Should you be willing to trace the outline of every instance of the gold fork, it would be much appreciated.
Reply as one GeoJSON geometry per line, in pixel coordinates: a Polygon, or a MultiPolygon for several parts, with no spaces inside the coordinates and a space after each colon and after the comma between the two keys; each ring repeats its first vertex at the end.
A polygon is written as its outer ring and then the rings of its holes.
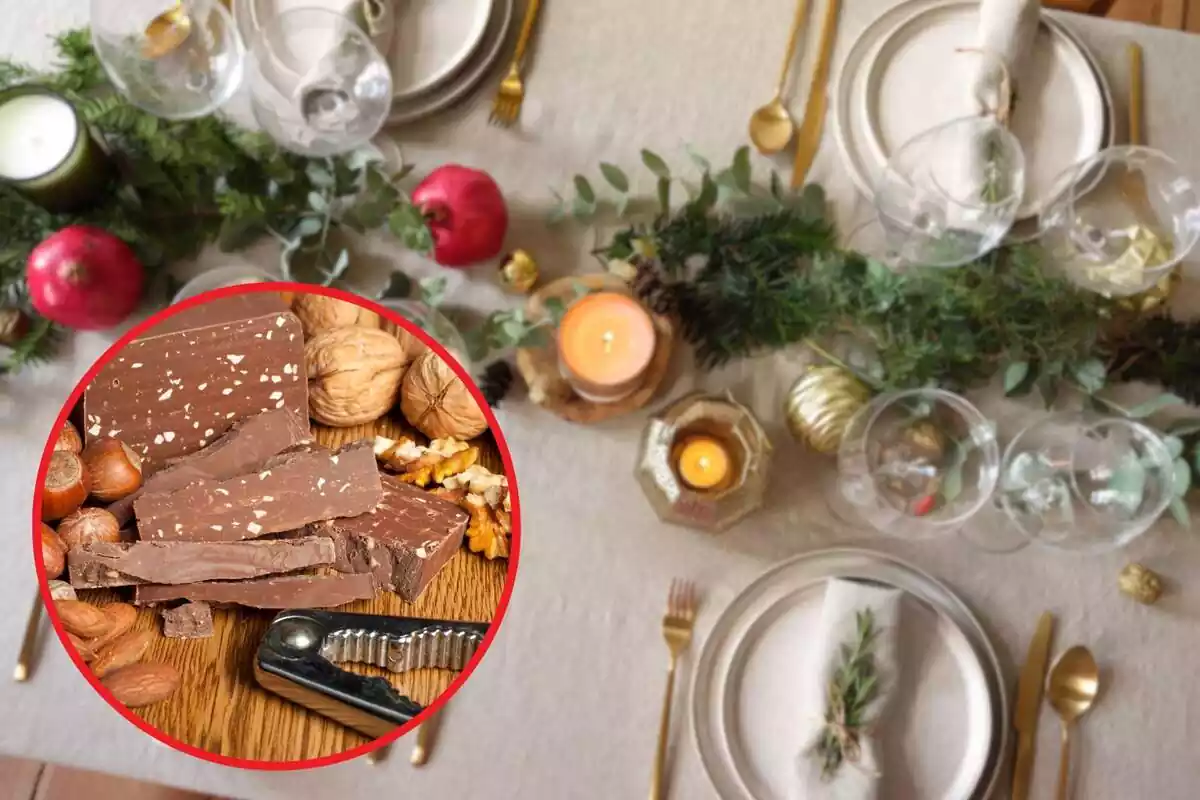
{"type": "Polygon", "coordinates": [[[541,0],[529,0],[513,58],[507,74],[500,84],[493,106],[490,118],[491,124],[507,127],[513,124],[519,116],[524,98],[524,87],[520,72],[526,49],[539,11],[541,0]]]}
{"type": "Polygon", "coordinates": [[[665,796],[665,764],[676,667],[679,656],[690,644],[697,606],[697,594],[694,584],[686,581],[674,580],[669,591],[667,611],[662,621],[663,635],[670,653],[668,672],[650,794],[650,800],[662,800],[665,796]]]}

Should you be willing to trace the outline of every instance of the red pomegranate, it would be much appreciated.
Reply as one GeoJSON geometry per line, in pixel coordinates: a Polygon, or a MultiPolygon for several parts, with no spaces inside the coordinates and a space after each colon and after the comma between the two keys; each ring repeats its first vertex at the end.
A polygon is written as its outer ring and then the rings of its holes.
{"type": "Polygon", "coordinates": [[[140,301],[145,280],[144,269],[130,248],[119,238],[99,228],[73,224],[58,231],[45,239],[33,249],[27,262],[26,277],[33,306],[41,315],[54,322],[77,330],[99,330],[117,325],[135,311],[140,301]]]}
{"type": "Polygon", "coordinates": [[[412,192],[412,201],[424,214],[434,240],[434,260],[442,266],[462,267],[495,257],[501,252],[508,225],[508,214],[506,204],[498,185],[487,173],[459,165],[444,165],[431,172],[412,192]]]}

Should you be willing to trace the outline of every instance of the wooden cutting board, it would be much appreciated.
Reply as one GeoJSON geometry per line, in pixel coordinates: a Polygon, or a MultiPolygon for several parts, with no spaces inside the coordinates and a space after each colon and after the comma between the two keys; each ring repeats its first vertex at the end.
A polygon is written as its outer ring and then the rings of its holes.
{"type": "MultiPolygon", "coordinates": [[[[214,611],[214,636],[202,640],[183,640],[163,638],[158,612],[142,608],[135,628],[159,633],[144,660],[174,664],[183,677],[182,688],[166,701],[133,711],[150,725],[182,743],[219,755],[251,760],[292,761],[329,756],[368,742],[362,735],[259,688],[252,673],[253,656],[275,612],[240,608],[214,611]]],[[[342,606],[339,611],[484,622],[493,620],[509,573],[507,560],[488,561],[464,546],[430,584],[416,603],[407,603],[391,592],[381,592],[375,599],[342,606]]],[[[378,675],[422,705],[429,705],[458,675],[450,670],[422,669],[399,675],[369,665],[347,665],[354,673],[378,675]]],[[[386,418],[375,423],[340,429],[313,426],[317,440],[330,448],[380,435],[396,438],[410,431],[402,422],[386,418]]],[[[471,443],[481,446],[481,463],[497,473],[504,469],[493,439],[487,435],[471,443]]],[[[80,599],[101,604],[123,599],[117,591],[80,591],[80,599]]]]}

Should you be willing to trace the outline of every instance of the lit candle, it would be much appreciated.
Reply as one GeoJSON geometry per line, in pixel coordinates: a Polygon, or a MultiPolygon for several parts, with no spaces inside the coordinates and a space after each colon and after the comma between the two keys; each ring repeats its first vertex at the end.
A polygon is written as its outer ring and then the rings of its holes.
{"type": "Polygon", "coordinates": [[[626,397],[637,388],[654,354],[656,334],[649,312],[633,298],[616,292],[601,292],[585,296],[568,309],[560,324],[557,337],[559,360],[562,373],[579,395],[594,402],[616,402],[626,397]]]}
{"type": "Polygon", "coordinates": [[[41,87],[25,84],[0,93],[0,178],[43,207],[56,212],[75,210],[88,205],[95,200],[111,175],[111,164],[72,105],[62,96],[41,87]]]}
{"type": "Polygon", "coordinates": [[[725,483],[730,473],[730,458],[728,452],[721,442],[709,436],[693,436],[684,440],[679,447],[676,465],[679,475],[683,482],[693,489],[702,490],[710,490],[718,487],[725,483]]]}

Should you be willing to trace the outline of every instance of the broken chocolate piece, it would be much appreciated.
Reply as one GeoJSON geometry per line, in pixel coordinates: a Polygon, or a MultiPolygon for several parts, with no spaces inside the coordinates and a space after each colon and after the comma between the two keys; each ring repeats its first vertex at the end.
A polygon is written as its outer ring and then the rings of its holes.
{"type": "Polygon", "coordinates": [[[336,553],[333,540],[327,537],[308,536],[299,538],[230,542],[170,542],[144,541],[131,544],[113,543],[95,543],[70,550],[67,558],[72,586],[82,589],[134,585],[142,583],[182,584],[213,580],[239,580],[291,572],[335,563],[336,553]]]}
{"type": "Polygon", "coordinates": [[[164,636],[170,638],[190,639],[211,637],[213,633],[213,623],[211,607],[206,601],[188,602],[176,607],[162,610],[164,636]]]}
{"type": "Polygon", "coordinates": [[[370,442],[355,442],[335,451],[311,445],[268,459],[261,470],[221,481],[201,481],[173,492],[154,492],[141,495],[134,505],[140,535],[144,541],[235,541],[296,529],[319,520],[363,514],[374,509],[382,497],[380,479],[370,442]]]}
{"type": "Polygon", "coordinates": [[[146,584],[135,587],[135,605],[147,605],[179,599],[196,600],[219,604],[230,604],[269,609],[308,608],[331,608],[357,600],[374,598],[376,591],[372,576],[368,574],[335,574],[329,575],[273,577],[239,582],[205,582],[181,585],[164,585],[146,584]]]}
{"type": "Polygon", "coordinates": [[[307,421],[308,415],[302,327],[276,292],[231,296],[193,307],[168,318],[125,346],[115,358],[103,367],[85,391],[83,402],[83,433],[88,444],[101,436],[115,436],[143,457],[143,474],[148,477],[164,467],[170,459],[198,451],[227,431],[234,423],[265,411],[288,408],[307,421]]]}
{"type": "Polygon", "coordinates": [[[284,408],[260,413],[239,422],[213,443],[194,453],[171,460],[168,465],[147,479],[140,490],[109,505],[108,509],[123,525],[133,518],[133,504],[142,493],[178,490],[200,480],[224,480],[258,469],[270,458],[288,449],[311,441],[310,421],[292,409],[284,408]]]}
{"type": "Polygon", "coordinates": [[[390,588],[406,600],[414,602],[459,548],[470,516],[457,506],[422,489],[401,483],[389,475],[382,479],[383,499],[373,512],[354,517],[317,522],[307,527],[310,533],[333,537],[338,544],[338,557],[334,567],[353,572],[370,571],[380,586],[390,588]]]}

